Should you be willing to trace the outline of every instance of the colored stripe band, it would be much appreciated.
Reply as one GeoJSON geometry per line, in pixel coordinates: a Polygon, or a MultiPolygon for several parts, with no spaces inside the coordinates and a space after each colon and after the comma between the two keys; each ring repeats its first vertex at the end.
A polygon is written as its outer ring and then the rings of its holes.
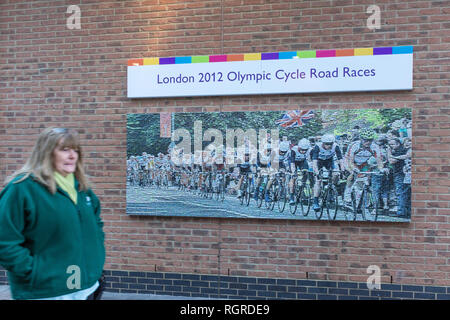
{"type": "Polygon", "coordinates": [[[273,60],[290,59],[321,58],[355,56],[385,55],[398,54],[413,54],[413,46],[399,46],[397,47],[360,48],[350,49],[322,50],[313,50],[265,53],[255,53],[239,54],[195,56],[180,57],[150,58],[132,59],[128,60],[128,66],[160,65],[177,64],[204,63],[242,61],[273,60]]]}
{"type": "Polygon", "coordinates": [[[279,54],[278,52],[276,53],[262,53],[261,56],[261,60],[278,60],[279,58],[279,54]]]}

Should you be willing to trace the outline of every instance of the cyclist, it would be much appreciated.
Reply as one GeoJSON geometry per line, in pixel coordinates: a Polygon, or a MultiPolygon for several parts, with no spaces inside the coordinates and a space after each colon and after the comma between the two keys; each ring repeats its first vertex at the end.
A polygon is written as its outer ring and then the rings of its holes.
{"type": "Polygon", "coordinates": [[[241,187],[245,175],[251,173],[252,169],[252,165],[250,161],[250,152],[247,150],[245,150],[244,158],[242,162],[237,164],[237,167],[239,171],[239,176],[240,176],[237,187],[238,193],[238,199],[242,198],[243,194],[243,190],[242,192],[241,187]]]}
{"type": "Polygon", "coordinates": [[[200,176],[200,180],[199,185],[202,191],[208,191],[211,185],[211,178],[213,167],[213,150],[206,150],[202,151],[202,173],[200,176]]]}
{"type": "Polygon", "coordinates": [[[142,155],[138,157],[139,169],[139,186],[142,186],[144,182],[144,178],[148,176],[149,170],[149,158],[146,152],[142,152],[142,155]]]}
{"type": "Polygon", "coordinates": [[[322,168],[326,168],[327,170],[332,171],[332,182],[336,184],[339,177],[339,173],[336,169],[336,165],[334,161],[334,157],[336,156],[340,170],[343,171],[344,167],[342,153],[339,147],[335,142],[335,136],[332,134],[324,134],[316,145],[311,152],[311,156],[313,161],[313,171],[315,175],[314,187],[313,189],[314,193],[313,208],[316,211],[320,210],[318,199],[320,191],[320,184],[319,173],[322,168]]]}
{"type": "Polygon", "coordinates": [[[154,175],[155,165],[154,156],[151,154],[150,153],[148,162],[149,176],[151,181],[155,180],[154,179],[154,175]]]}
{"type": "Polygon", "coordinates": [[[225,168],[226,160],[226,154],[224,149],[223,148],[217,148],[219,149],[214,149],[211,151],[211,155],[213,170],[214,172],[223,170],[225,168]]]}
{"type": "Polygon", "coordinates": [[[165,158],[163,153],[159,152],[157,157],[155,159],[155,163],[156,173],[158,178],[157,179],[160,183],[165,175],[165,169],[167,165],[167,161],[165,158]]]}
{"type": "MultiPolygon", "coordinates": [[[[360,140],[356,141],[349,147],[348,154],[348,168],[352,175],[348,180],[344,194],[344,201],[346,205],[351,207],[351,189],[355,175],[369,171],[376,166],[382,175],[385,171],[383,167],[382,156],[381,151],[378,144],[374,142],[375,136],[376,135],[373,129],[365,128],[360,130],[360,140]]],[[[375,194],[378,194],[380,190],[376,190],[375,194]]]]}
{"type": "Polygon", "coordinates": [[[127,161],[127,165],[129,169],[130,177],[130,182],[135,182],[135,180],[138,176],[139,168],[139,164],[137,160],[136,156],[132,156],[131,155],[130,160],[127,161]]]}
{"type": "Polygon", "coordinates": [[[174,162],[171,157],[170,153],[168,153],[165,157],[166,162],[165,169],[168,180],[169,187],[173,185],[174,172],[175,170],[174,162]]]}
{"type": "MultiPolygon", "coordinates": [[[[273,152],[272,151],[271,160],[272,158],[270,167],[275,169],[274,166],[274,158],[278,157],[278,172],[282,172],[285,171],[290,168],[290,145],[289,141],[284,140],[280,142],[279,146],[278,155],[277,155],[273,152]]],[[[270,190],[270,188],[273,182],[275,176],[271,176],[268,181],[266,190],[270,190]]],[[[271,200],[269,196],[269,193],[266,192],[265,196],[265,200],[266,202],[270,202],[271,200]]]]}
{"type": "MultiPolygon", "coordinates": [[[[298,170],[302,170],[304,169],[309,170],[308,159],[311,151],[309,139],[304,138],[299,141],[297,146],[293,146],[291,150],[290,158],[291,168],[291,173],[295,173],[289,183],[289,189],[290,197],[289,201],[290,205],[294,205],[295,203],[294,191],[294,187],[297,177],[295,174],[298,170]]],[[[305,173],[302,179],[304,184],[306,181],[307,175],[305,173]]]]}
{"type": "Polygon", "coordinates": [[[263,176],[265,176],[269,175],[270,171],[270,167],[272,155],[272,151],[271,146],[270,144],[267,144],[267,148],[261,153],[261,152],[258,153],[257,158],[257,176],[255,184],[256,188],[255,187],[254,199],[257,200],[259,196],[259,193],[263,176]]]}
{"type": "Polygon", "coordinates": [[[162,167],[164,163],[164,157],[163,153],[159,152],[157,155],[157,156],[154,160],[155,168],[158,170],[160,170],[162,167]]]}

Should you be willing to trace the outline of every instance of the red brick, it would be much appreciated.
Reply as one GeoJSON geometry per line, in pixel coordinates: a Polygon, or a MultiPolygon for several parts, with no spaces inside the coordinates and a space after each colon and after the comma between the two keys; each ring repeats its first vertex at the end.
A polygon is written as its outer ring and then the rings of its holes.
{"type": "Polygon", "coordinates": [[[88,173],[94,177],[95,191],[102,199],[108,255],[106,268],[126,270],[217,274],[219,252],[222,274],[253,276],[304,278],[307,271],[312,279],[366,281],[368,264],[383,264],[383,281],[390,281],[389,273],[397,283],[449,285],[450,271],[441,255],[448,249],[448,220],[450,201],[449,163],[450,123],[448,64],[450,47],[448,9],[437,6],[430,0],[381,4],[382,29],[374,31],[366,29],[366,7],[349,0],[340,1],[284,2],[269,4],[261,0],[229,2],[222,10],[221,1],[98,1],[80,4],[82,12],[82,30],[67,30],[65,8],[50,1],[19,3],[6,0],[0,12],[0,57],[1,82],[7,85],[0,88],[0,176],[2,180],[24,162],[41,128],[56,123],[81,129],[88,173]],[[259,110],[278,110],[287,105],[299,105],[322,109],[361,108],[413,108],[413,215],[411,224],[336,223],[274,220],[270,222],[189,218],[130,217],[126,215],[124,186],[125,164],[126,114],[163,111],[188,112],[259,110]],[[204,55],[231,53],[294,51],[300,49],[350,49],[360,47],[394,46],[414,44],[414,90],[407,92],[355,93],[129,100],[126,96],[126,66],[128,60],[159,56],[204,55]],[[436,231],[435,235],[427,234],[428,230],[436,231]],[[398,269],[406,272],[396,276],[398,269]],[[111,160],[107,163],[99,154],[111,160]]]}

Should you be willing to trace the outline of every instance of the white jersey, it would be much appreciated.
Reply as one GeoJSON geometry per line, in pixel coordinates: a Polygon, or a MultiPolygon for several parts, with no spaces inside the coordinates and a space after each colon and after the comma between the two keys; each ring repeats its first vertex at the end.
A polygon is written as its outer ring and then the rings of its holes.
{"type": "Polygon", "coordinates": [[[328,150],[324,148],[323,149],[322,143],[320,143],[317,145],[319,149],[318,159],[321,160],[328,160],[333,158],[335,154],[336,146],[337,146],[336,143],[333,143],[332,147],[328,150]]]}
{"type": "Polygon", "coordinates": [[[309,161],[310,149],[308,149],[305,153],[301,153],[298,146],[293,146],[291,150],[291,155],[292,159],[291,160],[296,162],[300,162],[305,160],[309,161]]]}
{"type": "Polygon", "coordinates": [[[354,163],[358,166],[362,166],[368,164],[369,160],[372,158],[376,158],[382,155],[379,146],[374,142],[373,141],[369,147],[370,148],[364,148],[362,145],[361,141],[357,141],[351,145],[349,152],[349,156],[354,158],[353,159],[354,163]]]}

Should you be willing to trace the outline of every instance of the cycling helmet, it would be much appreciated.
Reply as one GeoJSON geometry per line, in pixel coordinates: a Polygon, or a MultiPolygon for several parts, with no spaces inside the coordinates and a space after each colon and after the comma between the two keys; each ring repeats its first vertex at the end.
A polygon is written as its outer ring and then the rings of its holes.
{"type": "Polygon", "coordinates": [[[289,146],[290,146],[288,141],[282,141],[279,146],[279,151],[282,152],[287,152],[289,150],[289,146]]]}
{"type": "Polygon", "coordinates": [[[335,136],[332,134],[324,134],[321,138],[321,142],[324,143],[334,143],[335,141],[335,136]]]}
{"type": "Polygon", "coordinates": [[[298,143],[298,147],[301,149],[305,150],[310,148],[310,143],[308,139],[305,138],[301,139],[298,143]]]}
{"type": "Polygon", "coordinates": [[[375,133],[373,129],[369,128],[365,128],[361,130],[360,135],[361,139],[367,140],[371,140],[375,138],[375,133]]]}

